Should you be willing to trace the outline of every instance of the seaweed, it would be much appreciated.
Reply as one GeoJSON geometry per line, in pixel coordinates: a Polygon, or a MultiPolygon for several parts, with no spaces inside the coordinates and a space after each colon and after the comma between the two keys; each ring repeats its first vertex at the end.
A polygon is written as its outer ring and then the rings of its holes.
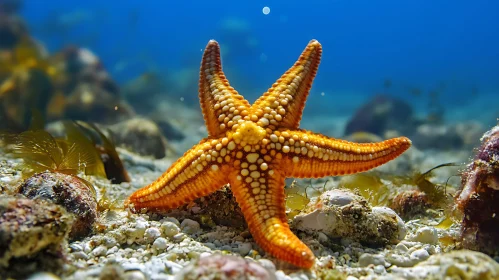
{"type": "Polygon", "coordinates": [[[377,172],[369,172],[367,173],[360,173],[348,176],[342,177],[340,181],[339,186],[356,192],[363,197],[368,200],[369,203],[374,206],[387,206],[390,204],[391,192],[389,187],[384,184],[381,180],[380,174],[377,172]]]}
{"type": "Polygon", "coordinates": [[[306,188],[299,186],[294,180],[290,186],[285,188],[287,214],[288,218],[292,218],[298,214],[302,210],[303,210],[310,201],[308,197],[306,192],[306,188]]]}
{"type": "Polygon", "coordinates": [[[115,144],[94,124],[81,121],[75,121],[76,125],[89,137],[94,147],[98,152],[102,161],[108,179],[113,183],[118,184],[124,182],[130,182],[131,180],[116,150],[115,144]]]}
{"type": "Polygon", "coordinates": [[[445,185],[440,184],[436,184],[430,181],[429,177],[434,170],[444,167],[456,166],[460,166],[460,163],[445,163],[436,166],[419,175],[417,173],[413,176],[415,185],[417,186],[419,190],[425,193],[428,197],[430,202],[434,205],[438,207],[444,207],[449,204],[449,203],[452,198],[451,196],[447,195],[446,189],[447,181],[445,185]]]}
{"type": "MultiPolygon", "coordinates": [[[[398,188],[405,185],[413,186],[417,187],[417,191],[424,193],[426,202],[434,208],[441,208],[447,211],[452,200],[452,196],[448,194],[446,188],[447,182],[444,184],[434,183],[430,181],[431,176],[433,171],[439,168],[453,166],[459,166],[459,163],[445,163],[436,166],[422,173],[416,171],[411,175],[400,176],[384,174],[376,171],[345,176],[340,181],[339,186],[349,189],[358,193],[366,199],[372,206],[388,206],[392,205],[392,200],[397,194],[398,188]],[[389,187],[387,184],[388,182],[395,187],[389,187]]],[[[422,199],[415,196],[414,198],[422,199]]]]}
{"type": "Polygon", "coordinates": [[[19,158],[23,159],[21,166],[23,173],[23,178],[27,178],[37,173],[49,172],[60,173],[76,177],[80,180],[95,194],[95,189],[92,184],[80,177],[80,174],[101,176],[105,178],[105,172],[101,163],[99,156],[86,137],[80,132],[78,132],[76,127],[70,123],[64,123],[68,133],[66,138],[55,138],[49,133],[41,129],[31,129],[18,134],[8,133],[4,132],[0,134],[0,138],[5,146],[6,152],[15,158],[19,158]]]}

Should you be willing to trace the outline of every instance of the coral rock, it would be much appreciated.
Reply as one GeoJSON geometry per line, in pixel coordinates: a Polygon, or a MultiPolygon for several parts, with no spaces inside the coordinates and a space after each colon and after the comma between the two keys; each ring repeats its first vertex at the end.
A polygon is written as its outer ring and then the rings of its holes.
{"type": "Polygon", "coordinates": [[[18,192],[32,199],[45,199],[62,206],[70,213],[75,214],[75,220],[69,235],[70,239],[78,239],[87,235],[92,232],[93,226],[97,218],[97,202],[94,194],[88,186],[80,179],[74,176],[58,173],[52,173],[47,172],[36,174],[25,180],[18,192]]]}
{"type": "Polygon", "coordinates": [[[345,190],[331,190],[324,193],[317,199],[310,202],[304,214],[300,214],[295,217],[293,223],[294,228],[309,232],[315,232],[320,231],[332,237],[336,237],[349,238],[355,241],[370,245],[384,245],[390,243],[395,243],[401,240],[405,237],[406,231],[405,225],[400,217],[391,209],[384,207],[370,207],[365,199],[357,195],[352,194],[345,190]]]}
{"type": "Polygon", "coordinates": [[[18,197],[4,196],[0,196],[0,275],[7,277],[22,277],[41,269],[46,270],[58,270],[62,264],[59,260],[62,253],[61,245],[64,241],[70,229],[73,218],[60,206],[44,200],[34,200],[18,197]]]}
{"type": "Polygon", "coordinates": [[[492,280],[499,279],[499,264],[485,254],[477,252],[465,250],[458,250],[447,253],[438,254],[431,256],[425,261],[418,264],[412,268],[399,268],[395,267],[391,269],[393,274],[401,279],[452,279],[475,280],[492,280]]]}
{"type": "Polygon", "coordinates": [[[495,126],[481,138],[482,144],[477,153],[473,162],[468,165],[465,172],[462,175],[462,190],[457,194],[456,199],[458,209],[462,211],[463,215],[462,226],[462,243],[464,248],[481,251],[490,255],[499,255],[499,146],[499,126],[495,126]]]}
{"type": "Polygon", "coordinates": [[[423,215],[426,211],[431,205],[427,194],[423,192],[416,190],[407,190],[399,193],[394,197],[392,203],[390,207],[391,208],[404,219],[410,219],[414,217],[423,215]]]}

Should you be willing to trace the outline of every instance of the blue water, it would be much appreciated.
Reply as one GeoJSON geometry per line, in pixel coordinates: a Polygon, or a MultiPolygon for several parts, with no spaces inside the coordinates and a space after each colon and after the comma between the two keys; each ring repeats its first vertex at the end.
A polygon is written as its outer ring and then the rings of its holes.
{"type": "Polygon", "coordinates": [[[420,1],[365,0],[311,1],[116,1],[83,1],[27,0],[21,13],[29,24],[32,34],[43,42],[52,53],[69,44],[81,45],[89,48],[99,56],[108,70],[118,82],[124,83],[146,71],[164,73],[199,67],[203,48],[210,39],[218,40],[222,47],[224,67],[232,85],[252,102],[264,91],[294,62],[309,40],[314,38],[320,41],[324,49],[322,63],[311,94],[308,111],[325,110],[336,112],[356,107],[373,94],[384,90],[408,101],[421,110],[428,102],[427,93],[438,88],[443,105],[456,110],[476,110],[476,119],[485,114],[486,121],[495,122],[499,97],[499,1],[462,1],[458,0],[420,1]],[[409,93],[409,87],[419,87],[424,94],[416,96],[409,93]],[[389,78],[393,86],[385,90],[382,83],[389,78]],[[266,6],[270,8],[270,13],[266,15],[261,11],[266,6]]]}

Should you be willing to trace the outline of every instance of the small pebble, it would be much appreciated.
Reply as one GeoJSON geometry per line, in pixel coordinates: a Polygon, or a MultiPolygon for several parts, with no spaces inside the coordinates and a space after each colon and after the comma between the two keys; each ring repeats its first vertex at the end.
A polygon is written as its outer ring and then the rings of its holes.
{"type": "Polygon", "coordinates": [[[177,234],[172,237],[173,240],[177,242],[183,241],[186,237],[187,236],[183,233],[181,232],[177,234]]]}
{"type": "Polygon", "coordinates": [[[436,229],[432,227],[425,226],[417,230],[416,234],[412,240],[427,244],[436,244],[438,241],[438,234],[436,229]]]}
{"type": "Polygon", "coordinates": [[[115,238],[109,236],[105,236],[103,241],[104,245],[108,248],[115,247],[113,246],[117,245],[117,242],[115,238]]]}
{"type": "Polygon", "coordinates": [[[413,259],[419,261],[423,261],[429,258],[429,253],[424,249],[418,249],[420,250],[416,250],[410,254],[411,259],[413,259]]]}
{"type": "Polygon", "coordinates": [[[382,274],[386,273],[386,270],[384,266],[382,265],[376,265],[373,270],[375,270],[373,271],[377,274],[382,274]]]}
{"type": "Polygon", "coordinates": [[[81,245],[74,243],[73,243],[69,245],[69,247],[72,251],[73,252],[83,251],[83,247],[81,245]]]}
{"type": "Polygon", "coordinates": [[[126,271],[125,273],[126,277],[127,280],[145,280],[147,279],[143,272],[142,272],[138,270],[134,270],[130,271],[126,271]]]}
{"type": "Polygon", "coordinates": [[[105,256],[107,252],[107,247],[103,246],[105,245],[101,245],[97,247],[92,251],[92,255],[96,257],[105,256]]]}
{"type": "Polygon", "coordinates": [[[51,273],[45,272],[40,272],[32,275],[26,280],[58,280],[61,279],[57,276],[51,273]]]}
{"type": "Polygon", "coordinates": [[[252,247],[251,243],[239,243],[238,245],[238,249],[239,253],[241,256],[245,256],[249,253],[252,248],[252,247]]]}
{"type": "Polygon", "coordinates": [[[115,246],[111,248],[107,251],[106,255],[109,256],[110,254],[114,254],[119,251],[119,248],[116,246],[115,246]]]}
{"type": "Polygon", "coordinates": [[[76,259],[80,259],[87,260],[89,259],[88,255],[84,252],[83,251],[80,251],[72,253],[72,256],[76,259]]]}
{"type": "Polygon", "coordinates": [[[182,230],[184,232],[188,234],[193,234],[199,231],[200,229],[200,224],[196,221],[189,219],[184,219],[180,225],[180,227],[182,230]]]}
{"type": "Polygon", "coordinates": [[[400,251],[398,252],[404,253],[408,251],[409,249],[402,243],[398,243],[395,248],[395,250],[400,251]]]}
{"type": "Polygon", "coordinates": [[[166,239],[162,237],[159,237],[158,239],[157,237],[152,246],[154,249],[161,250],[165,250],[167,248],[168,244],[166,239]]]}
{"type": "Polygon", "coordinates": [[[385,263],[385,259],[382,255],[376,254],[363,253],[359,258],[359,266],[362,267],[366,267],[372,264],[375,265],[383,265],[383,267],[385,263]]]}
{"type": "Polygon", "coordinates": [[[159,229],[154,227],[152,227],[147,229],[146,229],[144,234],[144,238],[148,239],[149,240],[154,240],[162,235],[159,229]]]}
{"type": "Polygon", "coordinates": [[[174,236],[180,232],[180,228],[175,223],[168,221],[166,221],[161,225],[161,229],[166,237],[172,238],[174,236]]]}

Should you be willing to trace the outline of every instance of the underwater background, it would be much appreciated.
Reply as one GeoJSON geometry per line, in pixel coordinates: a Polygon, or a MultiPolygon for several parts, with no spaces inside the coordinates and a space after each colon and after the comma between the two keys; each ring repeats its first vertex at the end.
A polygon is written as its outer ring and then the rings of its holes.
{"type": "Polygon", "coordinates": [[[499,279],[499,28],[499,1],[397,1],[387,0],[275,1],[125,1],[0,0],[0,279],[302,279],[372,280],[377,279],[499,279]],[[249,111],[214,78],[211,59],[217,58],[220,45],[223,70],[231,86],[251,103],[264,94],[265,98],[249,111]],[[204,54],[202,78],[204,119],[199,100],[200,63],[204,54]],[[291,66],[290,80],[276,82],[291,66]],[[321,63],[314,80],[314,70],[320,57],[321,63]]]}
{"type": "MultiPolygon", "coordinates": [[[[316,39],[323,45],[324,53],[321,65],[306,107],[305,116],[320,114],[326,116],[349,115],[372,95],[385,92],[407,101],[422,115],[429,114],[432,109],[430,103],[437,102],[443,108],[445,121],[476,120],[488,125],[494,124],[499,110],[496,105],[499,98],[499,39],[497,32],[499,25],[499,3],[495,1],[313,1],[139,1],[24,1],[21,15],[26,21],[33,36],[43,42],[50,52],[55,52],[70,44],[88,48],[100,58],[107,70],[118,83],[122,84],[144,73],[153,73],[161,79],[167,79],[173,73],[198,69],[202,51],[209,39],[216,39],[221,45],[225,70],[231,84],[251,102],[269,87],[290,66],[309,40],[316,39]],[[270,11],[264,15],[263,7],[268,7],[270,11]],[[431,94],[438,96],[432,101],[431,94]]],[[[197,93],[195,85],[192,89],[174,93],[197,107],[197,93]]],[[[184,75],[177,83],[198,84],[196,75],[184,75]]]]}

